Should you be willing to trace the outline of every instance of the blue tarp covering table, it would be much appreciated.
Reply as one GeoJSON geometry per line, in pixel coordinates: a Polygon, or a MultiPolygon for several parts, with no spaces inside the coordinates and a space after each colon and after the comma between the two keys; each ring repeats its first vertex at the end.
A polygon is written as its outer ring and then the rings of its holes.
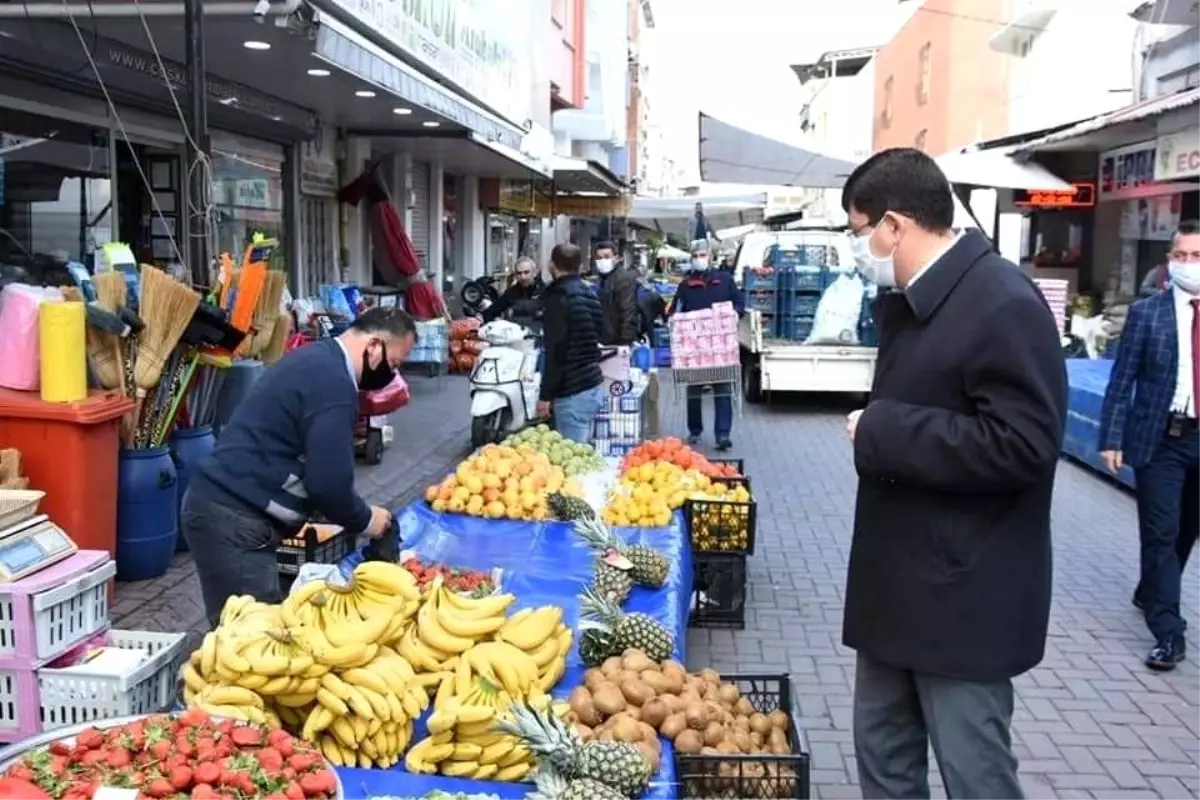
{"type": "MultiPolygon", "coordinates": [[[[1104,474],[1109,474],[1098,453],[1100,416],[1104,397],[1114,361],[1105,359],[1068,359],[1067,366],[1069,389],[1068,416],[1063,447],[1064,454],[1104,474]]],[[[1114,477],[1124,485],[1133,488],[1134,478],[1132,470],[1126,466],[1114,477]]]]}
{"type": "MultiPolygon", "coordinates": [[[[564,609],[564,624],[576,629],[579,618],[578,596],[590,579],[595,554],[582,544],[566,522],[533,523],[436,514],[419,500],[398,513],[404,548],[416,551],[421,558],[479,570],[503,569],[502,589],[517,596],[509,613],[528,607],[556,604],[564,609]]],[[[642,543],[664,553],[672,564],[665,587],[654,591],[635,586],[623,608],[628,612],[643,612],[667,626],[676,635],[676,659],[683,663],[692,582],[691,552],[681,515],[675,514],[670,527],[653,529],[619,529],[620,536],[630,543],[642,543]]],[[[532,789],[532,785],[476,781],[409,774],[402,764],[391,770],[337,769],[347,796],[355,799],[374,796],[417,797],[435,789],[451,792],[493,793],[503,798],[524,798],[532,789]]],[[[670,743],[663,742],[662,766],[645,798],[675,798],[673,759],[670,743]]],[[[585,668],[573,646],[565,674],[552,693],[556,699],[563,699],[582,682],[585,668]]],[[[415,730],[414,741],[425,735],[423,720],[415,730]]]]}

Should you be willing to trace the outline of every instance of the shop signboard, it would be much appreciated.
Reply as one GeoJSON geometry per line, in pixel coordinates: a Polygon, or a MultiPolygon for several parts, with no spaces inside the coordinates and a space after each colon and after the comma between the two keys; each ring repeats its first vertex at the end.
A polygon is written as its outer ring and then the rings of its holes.
{"type": "Polygon", "coordinates": [[[272,197],[271,182],[265,179],[236,179],[214,181],[212,197],[213,205],[260,209],[276,209],[280,207],[279,203],[272,197]]]}
{"type": "Polygon", "coordinates": [[[1157,155],[1155,163],[1154,178],[1160,181],[1171,181],[1200,176],[1200,129],[1194,128],[1190,130],[1161,136],[1157,139],[1156,146],[1157,155]]]}
{"type": "Polygon", "coordinates": [[[533,18],[532,0],[327,0],[416,62],[519,127],[524,127],[532,115],[530,84],[532,73],[530,32],[533,18]]]}
{"type": "Polygon", "coordinates": [[[491,210],[520,215],[531,215],[534,210],[534,191],[532,181],[504,179],[483,179],[480,188],[482,204],[491,210]]]}
{"type": "Polygon", "coordinates": [[[1101,153],[1099,163],[1099,198],[1102,202],[1109,195],[1155,182],[1155,142],[1149,141],[1119,148],[1101,153]]]}
{"type": "Polygon", "coordinates": [[[338,187],[337,182],[337,166],[334,153],[335,137],[333,130],[322,126],[315,138],[302,144],[300,150],[300,190],[302,194],[312,196],[331,197],[336,195],[338,187]]]}
{"type": "Polygon", "coordinates": [[[557,195],[554,199],[554,213],[560,215],[597,218],[612,217],[627,217],[631,210],[630,197],[626,195],[597,197],[572,195],[557,195]]]}

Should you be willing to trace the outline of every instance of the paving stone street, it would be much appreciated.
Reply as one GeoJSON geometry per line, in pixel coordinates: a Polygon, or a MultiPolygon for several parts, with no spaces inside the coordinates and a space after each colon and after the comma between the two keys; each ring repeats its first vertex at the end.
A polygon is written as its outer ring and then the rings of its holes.
{"type": "MultiPolygon", "coordinates": [[[[1170,675],[1152,675],[1140,664],[1151,642],[1138,613],[1129,605],[1138,554],[1133,495],[1084,469],[1064,461],[1059,470],[1054,504],[1055,592],[1047,654],[1041,666],[1019,679],[1014,738],[1025,788],[1029,797],[1176,798],[1200,796],[1200,671],[1196,668],[1199,578],[1195,558],[1185,576],[1184,615],[1192,623],[1187,642],[1191,659],[1170,675]]],[[[789,672],[797,693],[796,704],[811,753],[814,798],[859,797],[850,731],[854,654],[841,645],[841,620],[846,561],[851,537],[855,475],[842,425],[850,399],[780,400],[765,406],[748,406],[734,426],[735,456],[745,458],[760,505],[758,552],[750,561],[750,598],[745,631],[690,631],[688,662],[726,672],[789,672]]],[[[396,440],[379,467],[359,467],[359,488],[370,501],[394,507],[407,503],[467,452],[469,418],[465,379],[456,376],[434,379],[412,376],[412,405],[393,416],[396,440]]],[[[198,586],[189,556],[180,555],[168,576],[154,581],[119,586],[113,615],[118,627],[195,632],[203,627],[198,586]]],[[[664,386],[663,432],[683,433],[682,406],[664,386]]]]}

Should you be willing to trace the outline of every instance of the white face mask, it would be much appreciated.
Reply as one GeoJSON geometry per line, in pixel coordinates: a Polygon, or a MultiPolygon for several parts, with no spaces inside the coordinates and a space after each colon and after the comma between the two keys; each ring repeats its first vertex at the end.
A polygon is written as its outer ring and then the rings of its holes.
{"type": "Polygon", "coordinates": [[[1200,294],[1200,262],[1182,262],[1174,261],[1169,263],[1169,273],[1174,284],[1187,293],[1195,295],[1200,294]]]}
{"type": "Polygon", "coordinates": [[[692,269],[697,270],[708,270],[709,264],[707,257],[696,257],[692,259],[691,264],[692,269]]]}
{"type": "Polygon", "coordinates": [[[858,235],[849,234],[851,250],[857,266],[864,277],[881,288],[893,288],[897,285],[896,281],[894,261],[891,254],[885,257],[876,256],[871,250],[870,241],[872,231],[858,235]]]}
{"type": "Polygon", "coordinates": [[[596,259],[596,269],[599,274],[604,275],[609,274],[614,269],[615,263],[613,259],[596,259]]]}

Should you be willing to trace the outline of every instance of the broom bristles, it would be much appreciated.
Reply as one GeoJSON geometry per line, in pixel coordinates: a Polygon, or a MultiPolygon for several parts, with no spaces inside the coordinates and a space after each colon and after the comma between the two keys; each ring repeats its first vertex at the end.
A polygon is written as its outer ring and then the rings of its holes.
{"type": "Polygon", "coordinates": [[[124,390],[124,365],[121,355],[119,338],[112,334],[98,331],[89,331],[87,342],[87,357],[95,378],[102,388],[124,390]]]}
{"type": "Polygon", "coordinates": [[[94,275],[92,282],[97,294],[97,304],[103,309],[110,312],[115,312],[124,308],[127,296],[127,285],[123,273],[115,271],[94,275]]]}
{"type": "Polygon", "coordinates": [[[135,383],[140,393],[155,387],[160,379],[163,367],[180,340],[200,303],[200,294],[155,267],[143,265],[140,272],[141,296],[139,311],[145,327],[139,336],[135,373],[135,383]]]}
{"type": "Polygon", "coordinates": [[[291,333],[292,319],[291,314],[278,314],[268,340],[262,351],[261,360],[266,365],[274,364],[282,358],[289,337],[291,333]]]}

